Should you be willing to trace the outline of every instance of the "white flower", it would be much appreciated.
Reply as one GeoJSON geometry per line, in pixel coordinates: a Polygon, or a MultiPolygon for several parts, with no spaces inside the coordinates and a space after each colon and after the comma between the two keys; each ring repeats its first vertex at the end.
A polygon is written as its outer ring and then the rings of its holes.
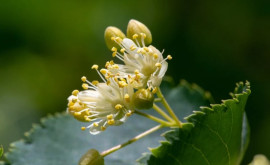
{"type": "MultiPolygon", "coordinates": [[[[102,79],[103,79],[104,83],[99,83],[96,81],[90,82],[84,77],[82,77],[82,81],[84,81],[83,88],[87,90],[79,92],[73,92],[73,95],[69,97],[69,103],[68,112],[72,114],[77,120],[88,122],[93,122],[87,127],[82,127],[82,131],[89,127],[91,134],[97,134],[105,130],[109,126],[116,126],[121,124],[125,122],[127,118],[131,115],[134,110],[134,106],[131,99],[134,93],[134,90],[128,79],[121,78],[121,79],[114,76],[110,76],[104,79],[104,78],[98,70],[98,66],[94,65],[92,68],[97,70],[102,79]]],[[[101,70],[102,73],[105,70],[101,70]]]]}
{"type": "MultiPolygon", "coordinates": [[[[124,62],[124,65],[118,64],[119,67],[118,72],[120,76],[124,77],[129,76],[133,78],[133,84],[135,88],[143,88],[147,86],[153,89],[154,88],[159,86],[167,70],[168,65],[169,64],[165,61],[173,58],[169,55],[164,59],[161,52],[151,45],[146,47],[144,43],[145,34],[141,32],[141,46],[137,39],[138,35],[137,34],[133,35],[133,39],[136,41],[136,45],[131,39],[126,38],[122,39],[118,37],[112,37],[112,41],[113,40],[121,46],[121,50],[119,52],[114,46],[112,49],[113,53],[113,57],[117,57],[124,62]]],[[[112,65],[107,65],[107,69],[111,72],[115,72],[114,71],[111,66],[112,65]]]]}

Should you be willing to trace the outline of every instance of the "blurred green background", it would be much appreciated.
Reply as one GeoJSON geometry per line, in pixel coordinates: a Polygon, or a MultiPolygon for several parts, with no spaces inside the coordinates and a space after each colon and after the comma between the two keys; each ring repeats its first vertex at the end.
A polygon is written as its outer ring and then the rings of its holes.
{"type": "Polygon", "coordinates": [[[0,0],[0,135],[0,142],[6,149],[10,143],[23,137],[23,133],[31,128],[33,122],[38,123],[39,119],[49,113],[64,111],[67,103],[66,99],[74,88],[81,89],[80,77],[84,75],[93,79],[97,78],[96,73],[89,70],[92,64],[103,65],[106,61],[111,59],[111,52],[106,48],[103,36],[105,28],[110,25],[116,26],[125,31],[128,21],[133,18],[145,23],[151,30],[153,37],[153,44],[160,50],[165,49],[165,54],[172,54],[174,59],[170,63],[167,74],[173,76],[176,82],[182,79],[196,83],[212,93],[218,104],[223,99],[229,98],[228,93],[233,90],[236,82],[246,80],[251,82],[252,92],[246,108],[251,127],[251,142],[243,163],[250,162],[254,154],[262,153],[270,158],[270,111],[269,107],[270,91],[270,1],[241,0],[215,1],[206,0],[190,1],[181,0],[177,1],[157,0],[145,1],[141,0],[133,1],[118,1],[54,0],[0,0]]]}

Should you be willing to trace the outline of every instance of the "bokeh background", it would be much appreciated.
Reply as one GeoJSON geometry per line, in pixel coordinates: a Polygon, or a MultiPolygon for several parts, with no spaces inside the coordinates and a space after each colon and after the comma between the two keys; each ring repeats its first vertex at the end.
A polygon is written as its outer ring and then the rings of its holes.
{"type": "Polygon", "coordinates": [[[23,133],[31,128],[32,122],[37,123],[45,114],[64,111],[67,103],[66,99],[74,88],[81,89],[81,76],[85,75],[94,79],[97,78],[96,72],[90,71],[92,64],[103,65],[106,60],[111,60],[111,53],[106,47],[103,36],[105,28],[110,25],[114,25],[125,31],[128,21],[133,18],[145,23],[151,30],[153,37],[153,44],[162,51],[163,47],[166,54],[172,54],[174,59],[170,63],[167,74],[173,76],[176,82],[182,79],[196,83],[205,89],[211,91],[218,104],[221,99],[229,98],[228,93],[234,89],[235,82],[249,80],[252,87],[252,94],[249,99],[246,109],[251,128],[251,141],[246,155],[243,164],[247,164],[255,154],[262,153],[270,158],[270,111],[269,107],[270,89],[270,1],[252,0],[238,0],[216,1],[206,0],[190,1],[180,0],[176,1],[160,0],[115,1],[57,0],[0,0],[0,143],[7,149],[10,142],[23,138],[23,133]]]}

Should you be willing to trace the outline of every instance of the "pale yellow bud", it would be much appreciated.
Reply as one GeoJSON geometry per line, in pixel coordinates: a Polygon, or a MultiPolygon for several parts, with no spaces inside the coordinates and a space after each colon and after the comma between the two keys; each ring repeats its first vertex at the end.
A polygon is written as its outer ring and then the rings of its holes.
{"type": "Polygon", "coordinates": [[[106,28],[104,35],[105,41],[107,46],[110,50],[114,47],[116,48],[114,49],[119,49],[120,51],[120,46],[115,42],[125,38],[125,34],[119,29],[115,27],[111,26],[110,26],[106,28]],[[118,37],[120,38],[117,38],[118,37]]]}
{"type": "Polygon", "coordinates": [[[141,45],[141,38],[143,38],[145,45],[150,45],[152,41],[152,36],[150,30],[142,23],[136,20],[132,19],[131,19],[128,24],[127,31],[127,37],[135,41],[136,38],[141,45]]]}
{"type": "Polygon", "coordinates": [[[93,149],[91,149],[87,151],[80,159],[78,164],[81,165],[104,165],[104,159],[97,150],[93,149]]]}

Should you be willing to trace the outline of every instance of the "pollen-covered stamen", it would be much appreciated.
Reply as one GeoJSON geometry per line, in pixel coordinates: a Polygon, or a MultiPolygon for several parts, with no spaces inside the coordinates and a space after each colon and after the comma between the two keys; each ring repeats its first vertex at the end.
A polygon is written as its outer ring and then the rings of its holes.
{"type": "Polygon", "coordinates": [[[170,55],[169,55],[159,63],[161,63],[161,65],[164,61],[168,60],[172,60],[172,56],[170,55]]]}
{"type": "Polygon", "coordinates": [[[123,108],[124,107],[120,104],[116,104],[115,107],[116,110],[119,110],[123,108]]]}
{"type": "Polygon", "coordinates": [[[86,127],[81,127],[81,130],[84,131],[86,130],[86,127]]]}
{"type": "Polygon", "coordinates": [[[140,33],[141,37],[141,42],[143,47],[145,47],[144,39],[146,38],[146,34],[144,33],[140,33]]]}
{"type": "Polygon", "coordinates": [[[100,125],[96,122],[94,122],[93,125],[94,127],[98,127],[100,125]]]}
{"type": "Polygon", "coordinates": [[[134,34],[132,37],[136,42],[137,46],[140,47],[140,45],[137,38],[138,38],[138,34],[134,34]]]}
{"type": "Polygon", "coordinates": [[[103,81],[104,82],[106,83],[106,81],[102,74],[100,73],[98,69],[98,65],[94,65],[93,64],[92,69],[95,69],[103,81]]]}
{"type": "Polygon", "coordinates": [[[116,120],[112,119],[107,121],[109,125],[114,125],[115,123],[115,121],[116,120]]]}
{"type": "Polygon", "coordinates": [[[155,66],[159,68],[161,68],[162,64],[160,63],[156,63],[155,66]]]}
{"type": "Polygon", "coordinates": [[[89,82],[85,76],[84,76],[80,79],[84,82],[86,82],[82,84],[82,88],[85,89],[92,89],[96,90],[97,88],[93,83],[89,82]]]}
{"type": "Polygon", "coordinates": [[[126,102],[130,102],[130,98],[129,94],[125,94],[124,98],[126,102]]]}
{"type": "Polygon", "coordinates": [[[72,93],[73,96],[77,96],[79,92],[78,90],[74,90],[72,93]]]}

